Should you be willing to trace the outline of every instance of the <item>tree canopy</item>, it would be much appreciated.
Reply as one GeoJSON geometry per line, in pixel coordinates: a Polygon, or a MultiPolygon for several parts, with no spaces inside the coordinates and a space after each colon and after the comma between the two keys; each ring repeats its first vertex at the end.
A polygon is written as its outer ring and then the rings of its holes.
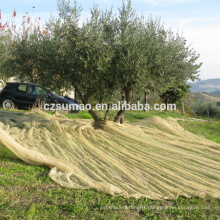
{"type": "MultiPolygon", "coordinates": [[[[171,30],[166,30],[160,20],[151,18],[145,19],[139,16],[131,6],[131,1],[123,2],[118,14],[114,15],[112,10],[103,11],[95,4],[91,10],[91,17],[82,23],[80,15],[82,8],[78,6],[76,0],[72,7],[68,1],[62,0],[58,0],[59,18],[51,18],[46,25],[45,29],[41,30],[37,26],[30,31],[25,31],[17,37],[13,37],[10,43],[10,56],[1,63],[1,68],[6,74],[17,75],[22,79],[26,79],[32,82],[37,82],[52,88],[65,88],[74,87],[82,103],[86,104],[91,103],[95,100],[101,100],[107,102],[110,106],[120,93],[127,103],[131,103],[133,95],[141,93],[146,89],[159,92],[161,94],[165,92],[170,88],[177,88],[182,85],[189,79],[193,80],[198,77],[198,71],[201,65],[197,60],[199,56],[194,49],[187,45],[186,39],[178,34],[174,34],[171,30]]],[[[88,110],[96,122],[103,120],[96,110],[88,110]]],[[[118,112],[115,118],[115,122],[119,122],[127,110],[123,109],[118,112]]]]}

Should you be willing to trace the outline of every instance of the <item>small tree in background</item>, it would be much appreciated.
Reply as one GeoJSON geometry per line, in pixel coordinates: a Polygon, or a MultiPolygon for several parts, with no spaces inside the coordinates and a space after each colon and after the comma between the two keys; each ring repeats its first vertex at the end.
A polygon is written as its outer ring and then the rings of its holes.
{"type": "Polygon", "coordinates": [[[181,102],[187,94],[189,90],[190,86],[185,84],[181,85],[177,87],[174,87],[170,88],[165,92],[159,95],[162,100],[166,105],[167,106],[169,104],[180,104],[181,102]]]}

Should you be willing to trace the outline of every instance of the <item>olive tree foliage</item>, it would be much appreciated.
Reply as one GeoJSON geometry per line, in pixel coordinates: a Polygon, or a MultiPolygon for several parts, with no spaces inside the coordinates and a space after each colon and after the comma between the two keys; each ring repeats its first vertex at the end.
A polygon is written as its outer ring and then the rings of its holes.
{"type": "Polygon", "coordinates": [[[4,61],[2,67],[4,74],[11,77],[15,76],[21,81],[27,81],[33,83],[38,83],[46,87],[49,87],[55,90],[59,90],[63,87],[64,83],[66,87],[72,85],[67,83],[67,80],[60,77],[60,72],[64,71],[62,65],[62,61],[57,53],[58,49],[59,51],[60,44],[56,44],[56,42],[51,40],[51,37],[38,31],[35,29],[31,33],[13,38],[10,43],[10,57],[4,61]]]}
{"type": "Polygon", "coordinates": [[[180,103],[187,94],[189,90],[190,86],[185,84],[183,84],[177,87],[172,87],[170,88],[165,92],[161,94],[159,94],[159,96],[166,105],[166,106],[170,103],[175,104],[173,103],[177,104],[181,104],[180,103]]]}
{"type": "MultiPolygon", "coordinates": [[[[186,40],[180,35],[174,35],[171,30],[165,30],[159,19],[154,20],[150,17],[147,21],[140,19],[131,7],[131,3],[129,0],[127,6],[124,2],[122,8],[119,12],[119,16],[116,20],[114,29],[117,31],[115,36],[116,36],[117,41],[115,49],[116,52],[113,58],[113,68],[116,72],[116,78],[124,95],[126,103],[130,103],[133,95],[144,91],[145,89],[155,91],[160,94],[166,91],[171,87],[177,87],[181,85],[189,79],[193,80],[197,78],[197,74],[201,64],[195,64],[199,56],[194,50],[186,46],[186,40]]],[[[125,113],[126,109],[122,109],[117,114],[114,121],[118,123],[125,113]]]]}
{"type": "MultiPolygon", "coordinates": [[[[99,96],[104,94],[106,100],[111,103],[111,98],[117,93],[122,93],[126,97],[125,101],[130,102],[131,94],[140,90],[146,83],[148,72],[145,67],[146,52],[143,47],[143,42],[146,36],[144,28],[143,20],[139,18],[131,7],[131,3],[129,0],[128,4],[123,3],[122,7],[119,11],[119,16],[113,16],[111,11],[101,12],[96,5],[91,11],[91,18],[80,27],[79,22],[80,9],[75,4],[74,9],[70,7],[68,2],[64,1],[59,1],[60,20],[58,22],[59,25],[54,26],[57,33],[61,36],[61,40],[63,44],[62,51],[70,71],[64,73],[69,75],[77,93],[84,104],[91,102],[92,97],[99,96]]],[[[96,122],[102,120],[94,110],[89,110],[96,122]]],[[[125,112],[122,108],[115,117],[115,122],[118,122],[125,112]]]]}
{"type": "MultiPolygon", "coordinates": [[[[150,35],[144,32],[145,26],[144,28],[143,20],[137,16],[135,12],[131,7],[131,2],[129,1],[127,5],[123,2],[122,9],[119,10],[119,16],[114,19],[113,28],[115,30],[114,37],[114,45],[113,43],[114,55],[111,65],[112,71],[115,75],[114,78],[119,90],[121,90],[124,97],[124,101],[130,104],[131,102],[132,95],[141,91],[146,84],[147,78],[149,73],[146,68],[145,59],[146,61],[145,53],[148,48],[144,48],[144,40],[150,35]]],[[[114,121],[119,122],[127,110],[121,109],[117,114],[114,121]]]]}
{"type": "Polygon", "coordinates": [[[2,67],[6,60],[10,58],[8,39],[8,36],[6,35],[2,35],[4,34],[0,33],[0,84],[3,85],[4,85],[6,81],[10,78],[10,76],[5,74],[4,69],[2,67]]]}
{"type": "Polygon", "coordinates": [[[197,64],[196,62],[199,56],[195,51],[188,46],[186,46],[186,41],[183,37],[179,35],[175,35],[171,32],[169,32],[165,34],[164,33],[165,37],[164,41],[157,49],[157,53],[155,53],[156,57],[151,60],[151,65],[149,65],[150,71],[148,89],[155,91],[160,94],[167,91],[171,87],[177,87],[182,85],[189,79],[194,80],[198,78],[199,67],[200,68],[202,64],[200,63],[197,64]]]}
{"type": "Polygon", "coordinates": [[[6,59],[2,67],[3,67],[5,74],[6,74],[12,77],[12,76],[16,76],[20,79],[23,80],[27,80],[31,82],[34,82],[34,71],[36,63],[37,63],[36,58],[34,51],[36,50],[38,42],[35,38],[35,34],[33,34],[30,38],[26,36],[22,38],[18,37],[17,36],[12,39],[11,38],[10,46],[11,48],[10,53],[11,57],[8,59],[6,59]]]}
{"type": "MultiPolygon", "coordinates": [[[[79,23],[81,8],[78,8],[75,1],[74,7],[70,7],[69,2],[61,0],[62,1],[58,1],[59,17],[57,21],[50,24],[53,27],[54,39],[58,39],[61,44],[62,44],[58,53],[65,61],[65,70],[61,76],[61,78],[67,76],[72,85],[73,85],[78,96],[81,100],[83,104],[91,104],[91,98],[101,93],[105,93],[106,96],[111,94],[115,90],[115,86],[111,80],[109,80],[110,76],[110,68],[111,60],[114,54],[111,46],[107,40],[109,31],[107,27],[111,25],[111,11],[103,12],[95,5],[91,11],[91,17],[81,25],[79,23]]],[[[89,111],[96,122],[102,120],[97,111],[91,109],[89,111]]]]}

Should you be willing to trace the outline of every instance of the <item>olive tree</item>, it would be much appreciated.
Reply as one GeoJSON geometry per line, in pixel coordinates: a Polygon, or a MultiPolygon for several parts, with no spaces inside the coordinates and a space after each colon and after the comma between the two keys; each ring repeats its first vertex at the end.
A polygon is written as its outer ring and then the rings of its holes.
{"type": "MultiPolygon", "coordinates": [[[[11,44],[11,57],[5,61],[3,66],[7,67],[13,74],[17,74],[23,79],[28,79],[31,81],[36,81],[51,87],[66,88],[73,86],[83,104],[92,104],[94,100],[106,101],[110,105],[120,93],[128,104],[133,101],[132,97],[141,93],[146,89],[157,92],[161,94],[165,92],[170,88],[174,88],[183,84],[186,80],[190,79],[194,80],[197,76],[198,70],[201,64],[197,64],[198,54],[188,46],[186,46],[186,41],[182,36],[176,35],[170,30],[166,30],[159,20],[150,18],[147,20],[140,18],[131,6],[131,1],[123,2],[118,15],[113,15],[112,10],[102,11],[95,4],[91,11],[91,17],[82,23],[80,19],[81,8],[77,6],[77,2],[75,0],[73,8],[68,1],[62,0],[58,0],[59,19],[50,19],[47,24],[46,29],[40,32],[37,27],[30,33],[17,38],[11,44]]],[[[90,109],[89,112],[97,123],[107,119],[106,114],[103,119],[95,109],[90,109]]],[[[114,121],[118,123],[123,117],[126,112],[125,108],[119,110],[115,117],[114,121]]]]}
{"type": "MultiPolygon", "coordinates": [[[[111,11],[107,12],[103,12],[95,5],[91,11],[91,18],[89,19],[80,26],[79,22],[80,10],[75,1],[74,7],[70,7],[66,1],[58,1],[58,7],[60,12],[59,16],[59,20],[52,24],[53,28],[54,38],[59,38],[59,40],[62,45],[58,53],[65,61],[65,70],[61,76],[62,77],[68,77],[83,104],[90,104],[91,98],[102,90],[105,90],[107,93],[113,89],[113,83],[109,80],[110,72],[109,72],[113,51],[110,44],[109,45],[106,36],[111,20],[111,11]]],[[[88,110],[96,122],[97,122],[102,120],[98,112],[93,109],[88,110]]]]}
{"type": "MultiPolygon", "coordinates": [[[[197,64],[196,62],[199,56],[195,51],[188,46],[186,46],[186,41],[182,36],[176,35],[170,30],[165,30],[159,19],[154,20],[150,17],[147,21],[139,18],[131,7],[131,3],[129,0],[127,6],[124,2],[121,10],[119,12],[119,17],[114,24],[117,31],[115,35],[117,40],[114,48],[116,52],[112,64],[113,69],[116,74],[115,78],[119,84],[120,89],[123,91],[126,103],[130,103],[132,94],[137,93],[146,89],[160,93],[167,91],[171,87],[177,87],[183,84],[189,79],[193,80],[197,78],[198,69],[200,68],[201,64],[197,64]]],[[[115,118],[114,122],[119,122],[125,113],[127,108],[124,108],[119,111],[115,118]]]]}

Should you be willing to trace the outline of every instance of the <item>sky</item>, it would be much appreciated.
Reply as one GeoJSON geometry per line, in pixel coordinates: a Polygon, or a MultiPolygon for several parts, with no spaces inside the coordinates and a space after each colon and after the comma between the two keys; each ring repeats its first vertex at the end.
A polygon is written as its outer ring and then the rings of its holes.
{"type": "MultiPolygon", "coordinates": [[[[171,28],[174,32],[183,34],[189,45],[196,50],[196,52],[200,54],[199,62],[202,62],[203,64],[200,70],[200,79],[220,78],[220,0],[132,0],[132,7],[137,11],[140,16],[143,14],[145,18],[152,16],[155,18],[159,17],[166,28],[171,28]]],[[[17,14],[17,22],[21,21],[26,12],[33,17],[41,17],[41,22],[48,20],[51,15],[58,16],[57,4],[57,0],[0,0],[0,7],[3,21],[7,21],[11,19],[13,11],[16,10],[17,14]]],[[[113,7],[113,11],[116,13],[121,6],[121,1],[115,0],[78,0],[78,5],[81,5],[83,9],[82,13],[82,20],[86,19],[89,15],[90,8],[92,8],[94,2],[99,5],[100,8],[104,9],[113,7]]],[[[70,0],[72,6],[74,1],[70,0]]]]}

